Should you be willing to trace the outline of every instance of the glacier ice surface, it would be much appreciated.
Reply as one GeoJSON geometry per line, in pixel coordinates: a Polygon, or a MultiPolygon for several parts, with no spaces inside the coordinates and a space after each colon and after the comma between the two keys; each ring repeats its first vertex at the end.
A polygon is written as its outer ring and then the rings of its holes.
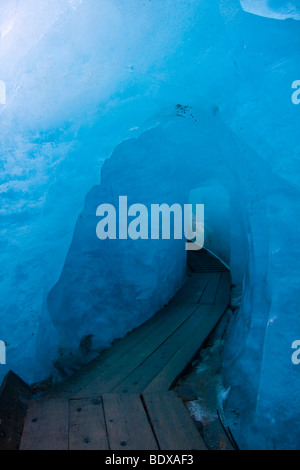
{"type": "Polygon", "coordinates": [[[285,19],[292,18],[296,20],[300,20],[300,4],[299,0],[292,0],[290,3],[285,0],[240,0],[241,6],[246,12],[269,18],[284,20],[285,19]]]}
{"type": "Polygon", "coordinates": [[[6,103],[0,105],[1,199],[1,265],[1,339],[7,343],[7,366],[0,366],[0,380],[10,368],[30,383],[46,379],[53,370],[68,371],[74,364],[65,357],[71,353],[80,362],[145,320],[170,298],[182,281],[186,255],[183,244],[177,241],[165,242],[100,243],[95,234],[96,208],[102,202],[114,201],[124,190],[132,202],[144,203],[159,202],[205,202],[207,215],[207,246],[230,265],[234,283],[243,290],[242,303],[229,327],[223,361],[224,383],[230,390],[225,412],[236,439],[242,448],[297,448],[300,432],[299,371],[291,361],[291,345],[299,330],[299,175],[300,169],[299,108],[291,102],[291,84],[299,78],[300,27],[298,2],[268,1],[268,15],[254,10],[249,14],[246,0],[154,0],[150,1],[92,0],[2,0],[0,7],[0,79],[6,83],[6,103]]]}

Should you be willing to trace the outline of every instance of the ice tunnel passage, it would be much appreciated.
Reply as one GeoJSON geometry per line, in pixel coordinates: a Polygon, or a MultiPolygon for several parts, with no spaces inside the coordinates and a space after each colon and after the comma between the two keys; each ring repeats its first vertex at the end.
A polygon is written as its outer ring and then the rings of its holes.
{"type": "Polygon", "coordinates": [[[235,427],[235,436],[241,448],[298,448],[300,427],[299,368],[291,362],[291,344],[297,339],[299,318],[300,255],[297,225],[299,210],[299,107],[291,101],[292,83],[299,78],[299,1],[210,0],[131,2],[100,1],[57,0],[57,9],[49,2],[1,0],[1,36],[2,80],[6,81],[8,94],[1,107],[1,150],[3,158],[1,233],[1,283],[2,313],[1,340],[7,341],[8,365],[0,368],[0,380],[10,368],[29,383],[47,378],[58,350],[65,355],[68,349],[82,354],[107,344],[152,313],[180,285],[185,255],[182,245],[172,243],[172,258],[167,246],[157,243],[153,250],[141,241],[132,246],[103,244],[101,249],[95,239],[95,208],[100,202],[116,198],[122,187],[132,186],[130,197],[134,203],[139,197],[181,201],[200,188],[209,206],[215,191],[223,210],[223,224],[230,218],[230,231],[227,244],[220,220],[208,214],[207,244],[223,243],[222,256],[229,256],[234,283],[241,283],[243,293],[241,308],[230,325],[223,360],[225,385],[230,390],[227,408],[234,422],[234,409],[238,409],[240,420],[235,427]],[[106,163],[101,184],[91,191],[77,224],[72,245],[73,228],[85,194],[98,182],[98,169],[117,143],[160,123],[175,103],[183,103],[178,121],[161,125],[136,141],[128,141],[117,148],[111,161],[106,163]],[[218,119],[222,119],[242,140],[235,137],[218,119]],[[197,114],[197,106],[216,116],[197,114]],[[133,165],[132,179],[125,166],[133,165]],[[196,122],[189,122],[191,108],[196,122]],[[90,338],[97,328],[100,335],[90,338]],[[268,2],[269,9],[261,11],[268,2]]]}
{"type": "MultiPolygon", "coordinates": [[[[62,367],[69,368],[65,358],[71,351],[81,359],[83,337],[91,340],[88,349],[91,353],[109,345],[115,338],[122,337],[131,329],[141,324],[167,303],[182,283],[186,264],[185,242],[180,240],[106,240],[100,243],[94,233],[97,224],[96,209],[103,202],[117,206],[119,195],[127,194],[129,203],[141,202],[146,205],[159,202],[184,204],[191,197],[205,196],[209,206],[211,192],[219,191],[219,201],[223,200],[223,217],[217,218],[218,212],[213,208],[211,223],[217,236],[221,239],[224,232],[224,223],[230,221],[230,228],[226,227],[229,242],[224,253],[229,259],[233,283],[243,288],[243,298],[239,312],[230,325],[223,361],[225,385],[231,388],[227,407],[238,406],[244,419],[254,423],[273,393],[274,400],[279,398],[275,388],[262,387],[264,360],[269,352],[265,347],[268,337],[270,316],[274,316],[279,306],[271,303],[270,279],[281,274],[274,269],[271,258],[273,247],[286,243],[285,234],[275,229],[281,214],[275,211],[274,224],[267,223],[265,215],[276,202],[278,197],[283,197],[282,183],[272,172],[264,161],[235,136],[229,129],[216,118],[199,111],[196,121],[176,118],[143,133],[138,139],[130,139],[119,145],[102,167],[101,183],[90,190],[76,225],[73,238],[59,281],[49,293],[44,315],[49,315],[55,331],[56,342],[46,360],[51,356],[57,358],[57,344],[62,352],[62,367]]],[[[253,441],[258,430],[253,427],[253,441]]]]}
{"type": "Polygon", "coordinates": [[[185,244],[183,240],[103,240],[100,244],[94,233],[97,225],[96,209],[100,203],[110,203],[117,208],[119,195],[128,196],[128,204],[141,203],[148,205],[152,203],[184,204],[192,200],[201,203],[200,196],[207,198],[209,222],[220,242],[227,238],[219,248],[214,243],[213,233],[209,240],[209,247],[229,264],[234,264],[234,257],[239,258],[233,273],[235,281],[241,283],[242,274],[246,268],[247,250],[245,246],[237,246],[236,239],[241,243],[247,221],[241,209],[242,192],[238,187],[236,177],[226,158],[226,134],[216,143],[213,128],[216,123],[204,117],[202,125],[178,119],[146,132],[138,139],[127,140],[117,147],[111,158],[106,161],[102,169],[101,184],[92,189],[86,199],[85,207],[77,222],[72,243],[59,281],[49,294],[48,307],[52,319],[61,336],[62,343],[68,348],[75,349],[82,338],[95,332],[95,325],[101,332],[100,336],[94,335],[93,342],[96,349],[109,345],[114,338],[124,335],[128,330],[144,321],[169,300],[182,283],[186,261],[185,244]],[[217,197],[219,208],[210,204],[212,194],[217,197]],[[122,301],[121,312],[118,298],[113,294],[117,291],[122,301]],[[234,255],[230,255],[230,244],[235,246],[234,255]],[[115,311],[119,311],[118,325],[115,321],[115,311]],[[199,125],[204,129],[199,138],[199,125]],[[70,320],[76,328],[69,329],[70,320]]]}

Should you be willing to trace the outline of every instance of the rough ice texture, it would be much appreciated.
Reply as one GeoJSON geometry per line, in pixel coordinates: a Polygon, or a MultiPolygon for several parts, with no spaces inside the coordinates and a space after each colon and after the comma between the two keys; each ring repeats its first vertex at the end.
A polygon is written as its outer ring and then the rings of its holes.
{"type": "Polygon", "coordinates": [[[196,201],[207,204],[207,246],[230,263],[234,283],[243,289],[242,305],[229,328],[223,361],[224,385],[231,390],[225,410],[235,438],[241,448],[297,448],[300,433],[299,370],[291,361],[291,345],[299,329],[299,248],[298,237],[300,149],[299,134],[300,108],[291,103],[291,83],[299,78],[300,23],[296,19],[298,6],[294,0],[295,14],[289,14],[290,2],[268,2],[273,11],[295,17],[284,21],[245,12],[237,0],[154,0],[147,2],[136,0],[44,0],[2,0],[0,7],[0,79],[5,81],[7,90],[6,105],[0,105],[1,197],[1,322],[0,339],[7,342],[7,366],[0,366],[0,378],[11,368],[28,382],[45,379],[56,368],[68,372],[67,355],[71,352],[80,362],[145,320],[170,298],[181,282],[185,263],[184,244],[177,242],[100,242],[96,237],[96,207],[103,202],[116,202],[120,192],[126,191],[130,201],[139,203],[196,201]]]}
{"type": "Polygon", "coordinates": [[[293,18],[299,20],[300,18],[300,4],[299,0],[293,0],[288,2],[285,0],[240,0],[241,5],[243,9],[247,12],[255,14],[261,16],[269,18],[284,20],[284,19],[293,18]]]}
{"type": "MultiPolygon", "coordinates": [[[[96,235],[96,227],[100,219],[96,214],[97,205],[109,203],[115,206],[118,218],[119,196],[126,195],[128,199],[128,207],[137,203],[142,203],[150,209],[150,204],[164,202],[170,205],[177,203],[183,204],[186,200],[186,185],[180,186],[180,179],[176,162],[178,151],[172,141],[168,140],[163,132],[153,129],[138,139],[128,140],[116,148],[111,158],[104,163],[101,175],[101,184],[94,187],[87,196],[84,208],[77,221],[71,246],[66,259],[59,282],[51,291],[48,297],[47,307],[54,325],[60,333],[62,349],[61,365],[67,351],[76,349],[81,340],[92,334],[90,347],[92,351],[108,346],[116,338],[123,337],[126,333],[142,323],[166,304],[182,284],[185,274],[186,256],[184,240],[151,240],[113,239],[99,240],[96,235]]],[[[128,216],[128,222],[134,219],[128,216]]]]}

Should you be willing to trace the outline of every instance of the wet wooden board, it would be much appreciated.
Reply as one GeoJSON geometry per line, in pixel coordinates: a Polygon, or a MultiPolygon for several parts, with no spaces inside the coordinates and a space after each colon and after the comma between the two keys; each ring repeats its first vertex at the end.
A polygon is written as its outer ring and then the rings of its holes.
{"type": "Polygon", "coordinates": [[[49,399],[47,400],[39,400],[30,402],[24,428],[20,448],[22,450],[68,450],[68,438],[69,416],[69,408],[67,399],[49,399]]]}
{"type": "Polygon", "coordinates": [[[203,304],[207,303],[208,304],[212,304],[216,301],[215,300],[219,286],[222,273],[213,273],[211,275],[205,290],[202,295],[200,299],[200,303],[203,304]]]}
{"type": "Polygon", "coordinates": [[[91,399],[70,400],[69,405],[69,450],[109,450],[102,400],[99,398],[89,398],[91,399]]]}
{"type": "Polygon", "coordinates": [[[199,450],[207,450],[202,438],[191,418],[184,405],[174,392],[163,392],[152,394],[144,394],[143,399],[160,449],[165,451],[174,450],[180,451],[199,450]]]}
{"type": "Polygon", "coordinates": [[[193,274],[191,277],[187,278],[185,283],[179,291],[175,295],[172,299],[170,303],[171,305],[177,304],[181,304],[185,302],[193,303],[197,304],[200,303],[201,296],[202,296],[210,279],[211,275],[209,274],[203,273],[201,274],[193,274]]]}
{"type": "Polygon", "coordinates": [[[110,450],[158,450],[157,444],[154,436],[146,413],[139,394],[107,394],[103,396],[103,403],[110,450]]]}
{"type": "Polygon", "coordinates": [[[226,272],[228,273],[222,273],[220,281],[216,295],[214,303],[217,304],[222,304],[224,303],[228,305],[230,301],[230,297],[231,279],[230,273],[226,272]]]}

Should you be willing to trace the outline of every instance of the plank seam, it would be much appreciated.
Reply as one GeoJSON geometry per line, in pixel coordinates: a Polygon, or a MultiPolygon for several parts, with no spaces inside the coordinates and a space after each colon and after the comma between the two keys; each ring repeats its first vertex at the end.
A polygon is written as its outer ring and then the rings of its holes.
{"type": "Polygon", "coordinates": [[[100,397],[101,400],[103,412],[105,428],[106,432],[107,439],[108,445],[108,450],[111,450],[111,446],[109,436],[107,423],[107,419],[105,410],[103,396],[100,397]]]}
{"type": "Polygon", "coordinates": [[[147,408],[146,403],[142,394],[140,396],[141,401],[145,411],[150,426],[155,440],[159,451],[160,449],[161,451],[161,447],[155,431],[151,418],[151,416],[147,408]]]}

